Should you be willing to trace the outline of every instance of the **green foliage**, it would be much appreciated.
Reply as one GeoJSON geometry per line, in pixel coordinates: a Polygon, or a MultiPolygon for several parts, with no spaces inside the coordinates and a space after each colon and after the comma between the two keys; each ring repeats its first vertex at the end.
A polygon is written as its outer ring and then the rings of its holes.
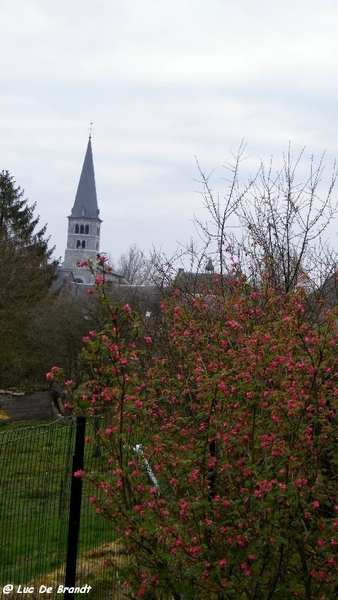
{"type": "Polygon", "coordinates": [[[34,353],[34,358],[43,369],[43,376],[45,381],[45,374],[51,363],[55,362],[63,367],[66,378],[72,378],[79,385],[84,375],[83,363],[81,357],[82,338],[88,331],[92,324],[92,316],[89,312],[85,298],[79,298],[67,293],[66,289],[57,294],[51,293],[40,306],[35,320],[36,328],[43,343],[36,347],[34,353]]]}
{"type": "Polygon", "coordinates": [[[15,387],[26,382],[36,379],[36,367],[33,354],[34,347],[38,345],[34,323],[34,319],[38,306],[47,293],[56,274],[57,263],[50,258],[54,249],[48,249],[48,241],[45,237],[46,227],[36,230],[40,218],[34,218],[35,205],[29,206],[23,196],[24,192],[17,187],[14,180],[6,170],[0,173],[0,320],[1,328],[0,351],[0,387],[15,387]]]}

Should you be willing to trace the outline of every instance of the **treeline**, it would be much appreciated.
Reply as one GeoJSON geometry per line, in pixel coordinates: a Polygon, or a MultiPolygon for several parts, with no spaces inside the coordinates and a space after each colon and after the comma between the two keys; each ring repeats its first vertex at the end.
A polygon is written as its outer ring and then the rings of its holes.
{"type": "MultiPolygon", "coordinates": [[[[245,147],[241,146],[226,169],[226,189],[223,197],[213,191],[210,177],[198,166],[202,200],[207,214],[205,221],[195,219],[198,238],[169,257],[154,249],[149,259],[134,245],[122,255],[113,267],[123,274],[132,287],[113,286],[109,294],[134,307],[145,319],[146,326],[160,336],[162,331],[156,316],[159,295],[176,285],[186,294],[200,294],[203,276],[219,273],[222,294],[226,295],[227,276],[241,275],[255,290],[267,285],[285,294],[301,285],[308,291],[309,306],[318,314],[321,302],[337,304],[337,252],[327,240],[327,228],[337,215],[335,188],[337,173],[335,165],[323,186],[324,172],[323,156],[316,162],[312,157],[305,176],[304,152],[294,160],[290,147],[279,167],[261,164],[256,174],[243,182],[240,171],[245,157],[245,147]],[[145,290],[150,283],[153,289],[149,293],[145,290]],[[298,171],[302,174],[299,184],[298,171]]],[[[87,295],[82,286],[57,285],[59,263],[53,257],[54,248],[50,248],[45,225],[40,228],[35,204],[30,205],[9,171],[1,171],[0,180],[0,388],[25,388],[45,385],[45,374],[52,364],[60,364],[70,379],[80,383],[84,376],[81,356],[82,338],[89,331],[102,329],[106,316],[94,298],[87,295]]]]}
{"type": "Polygon", "coordinates": [[[52,258],[54,248],[49,247],[49,239],[46,233],[46,226],[39,227],[39,217],[35,216],[36,204],[30,205],[24,194],[8,171],[2,171],[0,175],[0,324],[1,328],[0,343],[0,389],[23,389],[45,385],[45,374],[51,361],[59,361],[68,371],[73,371],[81,345],[81,333],[88,329],[88,315],[84,311],[78,298],[58,292],[55,284],[58,272],[58,262],[52,258]]]}

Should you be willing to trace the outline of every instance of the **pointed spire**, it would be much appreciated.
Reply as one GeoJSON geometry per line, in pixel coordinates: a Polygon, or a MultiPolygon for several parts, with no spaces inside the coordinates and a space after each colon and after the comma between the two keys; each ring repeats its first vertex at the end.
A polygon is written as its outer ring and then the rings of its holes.
{"type": "Polygon", "coordinates": [[[99,213],[97,199],[94,168],[91,141],[91,130],[90,132],[88,143],[85,157],[79,182],[74,204],[72,211],[71,216],[78,218],[82,217],[89,218],[99,218],[99,213]]]}

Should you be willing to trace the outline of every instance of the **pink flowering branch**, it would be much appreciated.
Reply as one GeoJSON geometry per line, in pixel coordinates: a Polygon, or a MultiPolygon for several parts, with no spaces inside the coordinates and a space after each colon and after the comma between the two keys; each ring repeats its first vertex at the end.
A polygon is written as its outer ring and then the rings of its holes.
{"type": "Polygon", "coordinates": [[[100,416],[105,424],[88,443],[100,441],[102,452],[106,455],[108,468],[91,477],[94,489],[91,501],[98,513],[114,522],[121,546],[131,559],[121,567],[130,597],[211,599],[230,598],[333,598],[338,574],[337,439],[338,339],[334,314],[328,314],[319,326],[307,319],[305,289],[300,289],[283,296],[273,289],[251,290],[242,278],[233,282],[230,297],[218,296],[216,282],[214,293],[188,299],[175,292],[161,304],[161,337],[143,332],[138,318],[127,303],[122,307],[102,295],[102,301],[109,301],[109,321],[101,332],[93,331],[84,337],[83,357],[94,375],[86,385],[88,415],[100,416]]]}

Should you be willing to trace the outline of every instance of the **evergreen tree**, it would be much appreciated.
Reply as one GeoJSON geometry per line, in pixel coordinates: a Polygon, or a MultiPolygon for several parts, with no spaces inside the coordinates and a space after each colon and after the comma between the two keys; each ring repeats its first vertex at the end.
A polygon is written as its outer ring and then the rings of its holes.
{"type": "Polygon", "coordinates": [[[46,295],[56,275],[57,261],[52,259],[53,248],[48,248],[49,238],[46,238],[46,225],[38,230],[39,218],[34,215],[36,205],[29,205],[28,200],[24,198],[24,194],[8,171],[1,171],[0,176],[0,325],[1,329],[0,346],[0,388],[13,387],[22,387],[26,381],[35,381],[34,356],[34,348],[38,343],[34,323],[39,304],[46,295]]]}

